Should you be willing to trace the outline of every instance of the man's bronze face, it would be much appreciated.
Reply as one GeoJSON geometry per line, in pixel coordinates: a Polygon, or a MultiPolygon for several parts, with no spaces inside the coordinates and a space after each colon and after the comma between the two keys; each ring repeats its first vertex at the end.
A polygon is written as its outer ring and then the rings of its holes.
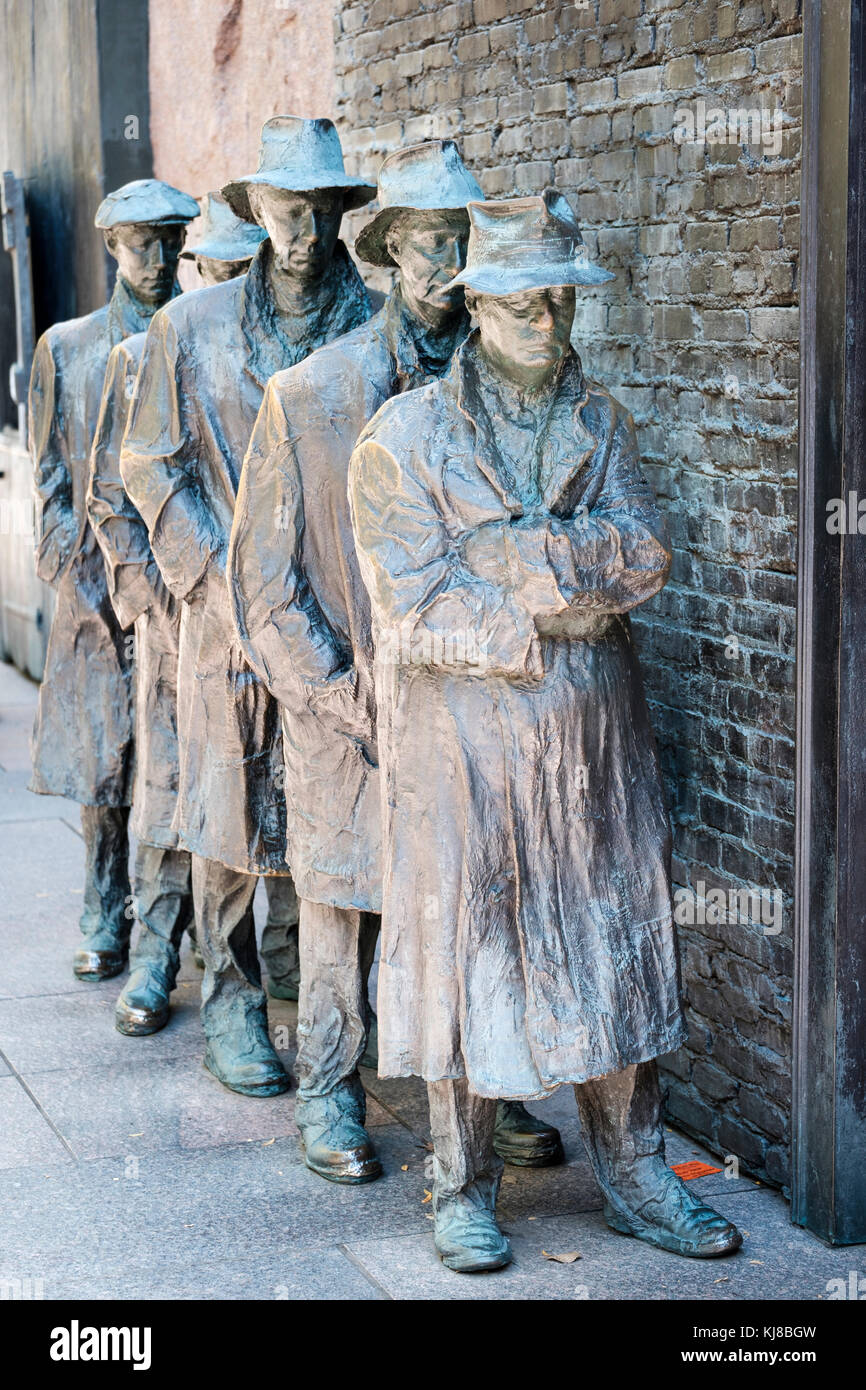
{"type": "Polygon", "coordinates": [[[119,272],[139,300],[148,305],[164,303],[171,295],[177,271],[178,260],[184,243],[186,232],[184,223],[135,223],[123,224],[107,230],[105,237],[107,249],[117,262],[119,272]]]}
{"type": "Polygon", "coordinates": [[[202,255],[196,255],[195,260],[199,278],[203,286],[210,286],[230,280],[247,272],[250,264],[250,259],[244,259],[229,261],[216,259],[202,255]]]}
{"type": "Polygon", "coordinates": [[[553,370],[568,350],[575,309],[575,289],[571,286],[545,288],[501,296],[471,295],[470,306],[478,324],[482,350],[490,362],[518,385],[530,388],[540,385],[553,370]]]}
{"type": "Polygon", "coordinates": [[[443,317],[451,316],[463,307],[464,297],[462,285],[449,288],[449,283],[465,266],[469,227],[468,216],[460,212],[405,212],[395,220],[387,234],[386,241],[387,249],[399,268],[401,286],[406,304],[420,316],[434,323],[443,317]]]}
{"type": "Polygon", "coordinates": [[[251,185],[248,190],[250,207],[256,220],[267,232],[273,248],[273,264],[279,270],[304,283],[315,283],[329,267],[336,247],[343,210],[343,193],[339,190],[308,194],[295,193],[263,185],[251,185]]]}

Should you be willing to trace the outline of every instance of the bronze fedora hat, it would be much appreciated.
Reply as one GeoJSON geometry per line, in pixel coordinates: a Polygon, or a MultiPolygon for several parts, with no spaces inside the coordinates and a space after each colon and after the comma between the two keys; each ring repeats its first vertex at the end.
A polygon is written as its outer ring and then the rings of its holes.
{"type": "Polygon", "coordinates": [[[149,178],[132,181],[122,186],[107,195],[100,204],[95,215],[94,224],[97,228],[106,229],[130,223],[187,223],[199,215],[199,204],[191,196],[160,180],[149,178]]]}
{"type": "Polygon", "coordinates": [[[572,285],[576,286],[597,285],[616,278],[613,274],[589,260],[576,216],[565,197],[552,188],[547,188],[542,195],[485,202],[471,202],[468,206],[470,226],[466,266],[450,283],[460,284],[479,293],[502,296],[539,288],[572,285]]]}
{"type": "Polygon", "coordinates": [[[483,199],[483,191],[463,163],[457,146],[453,140],[438,140],[419,143],[399,150],[386,157],[379,170],[377,188],[379,211],[361,231],[355,240],[355,251],[363,261],[382,266],[395,264],[386,247],[387,231],[402,213],[416,211],[464,211],[469,201],[483,199]]]}
{"type": "Polygon", "coordinates": [[[206,257],[210,259],[229,262],[252,259],[267,234],[258,224],[248,222],[237,217],[219,192],[210,192],[206,195],[198,241],[193,245],[186,247],[181,254],[182,258],[206,257]]]}
{"type": "Polygon", "coordinates": [[[256,172],[226,184],[221,191],[231,209],[243,220],[254,221],[246,193],[250,185],[259,184],[298,193],[338,190],[344,192],[344,206],[347,210],[363,206],[375,196],[375,187],[364,180],[346,173],[339,136],[333,122],[325,118],[310,119],[284,115],[269,119],[262,128],[259,166],[256,172]]]}

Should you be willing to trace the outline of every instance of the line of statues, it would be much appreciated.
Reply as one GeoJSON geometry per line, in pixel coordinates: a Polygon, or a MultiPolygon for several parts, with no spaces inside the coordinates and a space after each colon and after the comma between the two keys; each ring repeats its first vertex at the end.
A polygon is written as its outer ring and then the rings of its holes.
{"type": "Polygon", "coordinates": [[[278,116],[264,125],[259,168],[208,197],[199,244],[182,249],[198,203],[161,180],[137,180],[106,197],[95,218],[119,272],[107,307],[49,330],[37,346],[29,400],[39,514],[37,567],[58,592],[34,736],[33,790],[80,801],[87,864],[77,977],[102,981],[130,968],[116,1007],[116,1028],[134,1038],[166,1026],[185,931],[201,954],[205,1065],[224,1086],[247,1096],[274,1097],[291,1084],[271,1041],[251,904],[259,876],[269,892],[261,951],[272,996],[298,999],[296,1118],[308,1167],[331,1182],[369,1183],[383,1172],[366,1124],[360,1064],[427,1081],[434,1152],[434,1245],[450,1270],[498,1269],[512,1256],[494,1215],[503,1162],[541,1167],[563,1161],[561,1137],[523,1104],[571,1083],[609,1226],[681,1255],[708,1257],[736,1251],[741,1235],[666,1166],[656,1059],[684,1042],[663,790],[627,613],[665,585],[671,559],[666,527],[642,470],[631,415],[586,376],[570,340],[578,288],[613,278],[589,258],[571,205],[558,193],[487,202],[452,141],[427,141],[388,156],[374,185],[346,173],[338,134],[330,120],[278,116]],[[393,269],[394,287],[378,310],[339,235],[342,215],[379,199],[354,246],[361,262],[393,269]],[[181,294],[175,279],[180,255],[195,257],[203,287],[181,294]],[[368,977],[381,931],[377,1016],[368,1000],[368,977]],[[128,880],[128,828],[138,840],[133,885],[128,880]]]}

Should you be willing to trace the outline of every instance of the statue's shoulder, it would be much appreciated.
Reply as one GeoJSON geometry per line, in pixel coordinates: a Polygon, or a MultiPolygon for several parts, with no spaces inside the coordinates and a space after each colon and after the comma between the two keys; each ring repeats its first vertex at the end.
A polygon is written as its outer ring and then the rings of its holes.
{"type": "Polygon", "coordinates": [[[584,383],[586,395],[586,400],[581,412],[585,419],[592,419],[597,429],[601,428],[604,433],[612,433],[618,426],[631,422],[631,413],[628,407],[620,401],[603,385],[585,378],[584,383]]]}
{"type": "Polygon", "coordinates": [[[372,440],[396,455],[426,444],[429,440],[431,428],[441,415],[446,398],[445,382],[436,380],[422,387],[393,396],[382,404],[360,437],[359,443],[372,440]]]}
{"type": "Polygon", "coordinates": [[[172,299],[158,310],[153,322],[169,323],[179,336],[218,323],[224,326],[240,316],[240,307],[243,295],[244,275],[212,286],[206,286],[186,292],[172,299]]]}
{"type": "Polygon", "coordinates": [[[108,304],[88,314],[54,324],[42,335],[38,346],[50,352],[56,361],[86,352],[89,347],[102,342],[108,332],[108,304]]]}
{"type": "Polygon", "coordinates": [[[111,363],[122,363],[128,367],[137,367],[140,363],[147,336],[146,331],[141,331],[127,337],[113,347],[109,359],[111,363]]]}
{"type": "Polygon", "coordinates": [[[379,312],[362,324],[318,348],[299,363],[276,373],[270,380],[270,387],[280,398],[295,389],[308,389],[319,396],[327,395],[329,402],[336,393],[352,400],[369,385],[386,390],[390,382],[390,358],[382,330],[384,316],[379,312]]]}

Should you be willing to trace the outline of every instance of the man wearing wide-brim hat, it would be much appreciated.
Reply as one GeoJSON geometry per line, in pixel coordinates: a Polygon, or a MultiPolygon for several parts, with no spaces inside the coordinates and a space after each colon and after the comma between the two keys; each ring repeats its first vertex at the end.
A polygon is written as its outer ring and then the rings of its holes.
{"type": "Polygon", "coordinates": [[[196,241],[184,249],[180,259],[194,259],[201,286],[207,286],[223,282],[247,271],[253,257],[267,234],[263,227],[239,217],[234,213],[220,192],[208,192],[206,198],[196,241]]]}
{"type": "Polygon", "coordinates": [[[36,540],[37,573],[58,591],[34,731],[32,791],[80,801],[86,861],[82,930],[85,940],[75,954],[73,969],[78,978],[95,982],[118,974],[125,965],[131,924],[127,828],[133,776],[133,653],[111,606],[102,556],[85,512],[90,452],[109,354],[114,344],[145,328],[158,308],[177,293],[175,274],[187,223],[199,213],[196,200],[159,179],[136,180],[107,195],[94,218],[119,269],[110,302],[89,315],[52,326],[37,343],[30,384],[30,436],[39,506],[36,540]]]}
{"type": "Polygon", "coordinates": [[[569,341],[577,288],[610,278],[588,259],[573,211],[552,189],[542,197],[469,204],[471,228],[466,268],[457,276],[477,325],[443,380],[385,404],[360,439],[350,466],[350,502],[360,567],[372,604],[385,828],[382,950],[379,981],[380,1075],[420,1074],[428,1081],[435,1160],[433,1196],[435,1244],[447,1266],[462,1271],[499,1267],[511,1254],[493,1216],[501,1169],[492,1147],[496,1096],[539,1097],[574,1083],[584,1135],[612,1227],[693,1257],[726,1254],[741,1243],[734,1226],[703,1205],[666,1166],[655,1059],[685,1040],[669,880],[669,833],[661,780],[627,614],[663,587],[671,564],[666,528],[642,472],[631,417],[606,391],[587,381],[569,341]]]}
{"type": "Polygon", "coordinates": [[[285,1091],[289,1079],[268,1037],[266,1007],[255,944],[252,902],[258,875],[290,877],[286,861],[282,748],[278,708],[266,685],[248,663],[234,631],[224,570],[240,469],[267,382],[274,372],[300,361],[314,348],[364,322],[371,312],[367,292],[338,236],[343,210],[369,201],[375,189],[345,172],[338,135],[331,121],[280,116],[264,124],[259,169],[222,189],[232,211],[267,231],[247,275],[183,296],[152,323],[140,366],[120,466],[125,488],[148,527],[150,543],[162,576],[175,599],[183,601],[178,681],[180,764],[177,823],[179,845],[191,853],[198,933],[205,966],[201,1003],[208,1069],[229,1088],[260,1097],[285,1091]]]}
{"type": "MultiPolygon", "coordinates": [[[[295,1111],[309,1167],[335,1182],[369,1181],[382,1171],[364,1127],[365,1099],[357,1068],[368,1033],[366,979],[379,927],[381,899],[381,837],[369,601],[358,571],[346,494],[349,459],[358,433],[386,399],[441,377],[470,328],[461,288],[453,288],[453,276],[463,266],[469,227],[466,203],[482,194],[451,140],[416,144],[387,156],[378,173],[378,211],[357,236],[355,251],[368,262],[397,269],[396,283],[382,310],[365,324],[270,380],[245,461],[230,545],[229,580],[239,635],[252,666],[261,673],[283,710],[289,854],[301,903],[301,983],[297,1063],[299,1090],[295,1111]]],[[[516,1106],[504,1107],[498,1134],[501,1150],[515,1161],[537,1165],[562,1158],[558,1133],[516,1106]]]]}

